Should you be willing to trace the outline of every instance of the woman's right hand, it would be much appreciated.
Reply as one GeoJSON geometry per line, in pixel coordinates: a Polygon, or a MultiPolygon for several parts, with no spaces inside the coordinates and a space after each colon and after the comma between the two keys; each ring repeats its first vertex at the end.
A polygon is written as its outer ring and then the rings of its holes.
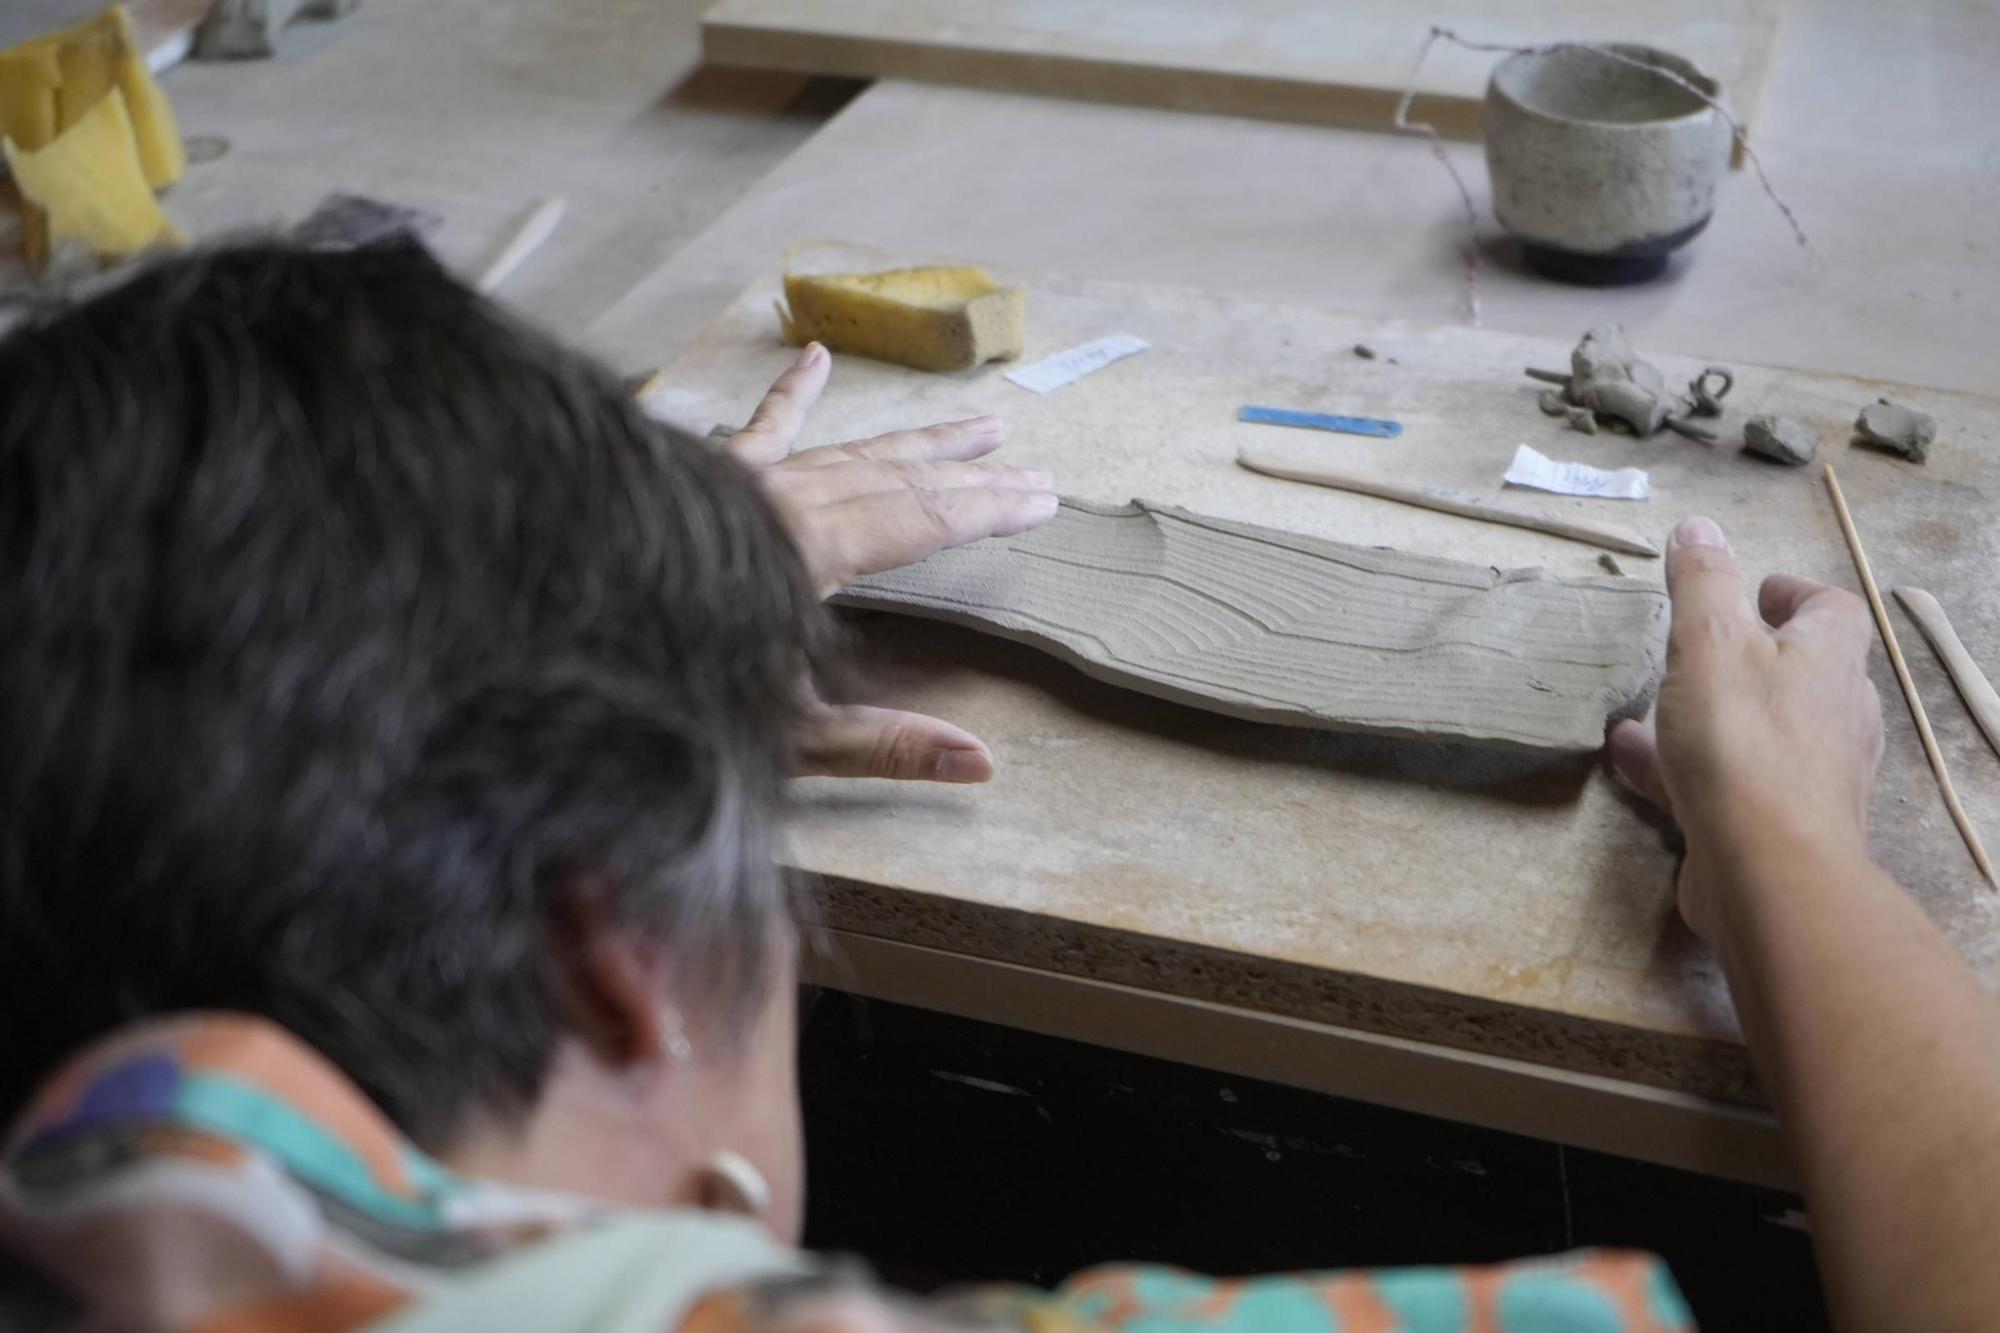
{"type": "Polygon", "coordinates": [[[1877,634],[1865,602],[1852,593],[1788,574],[1765,579],[1756,598],[1762,621],[1752,614],[1743,575],[1720,529],[1707,518],[1690,518],[1674,529],[1665,559],[1673,619],[1655,726],[1624,720],[1608,736],[1610,759],[1621,775],[1676,819],[1688,844],[1678,883],[1680,909],[1691,927],[1715,945],[1724,943],[1733,884],[1754,884],[1761,857],[1801,852],[1866,857],[1867,812],[1883,744],[1881,703],[1867,672],[1867,657],[1877,634]]]}

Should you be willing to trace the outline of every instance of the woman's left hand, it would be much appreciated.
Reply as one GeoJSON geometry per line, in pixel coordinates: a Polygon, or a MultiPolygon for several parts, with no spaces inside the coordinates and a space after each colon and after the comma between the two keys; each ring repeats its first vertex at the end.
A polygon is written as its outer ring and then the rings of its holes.
{"type": "MultiPolygon", "coordinates": [[[[1004,434],[998,418],[985,417],[883,435],[868,440],[790,452],[806,416],[827,382],[832,357],[816,342],[778,380],[728,447],[763,479],[823,597],[863,575],[914,563],[942,549],[1027,530],[1055,516],[1057,499],[1050,474],[978,461],[1001,446],[1004,434]]],[[[947,722],[919,714],[871,707],[823,705],[799,747],[802,773],[977,783],[992,777],[991,755],[977,738],[947,722]]]]}

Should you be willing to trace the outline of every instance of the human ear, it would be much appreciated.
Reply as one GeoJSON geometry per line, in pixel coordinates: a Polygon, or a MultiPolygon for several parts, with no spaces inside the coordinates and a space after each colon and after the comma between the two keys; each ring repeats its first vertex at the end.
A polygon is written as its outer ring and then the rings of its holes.
{"type": "Polygon", "coordinates": [[[656,964],[628,930],[622,929],[611,908],[615,887],[609,872],[595,865],[562,868],[548,886],[546,944],[558,997],[571,1028],[598,1059],[615,1068],[635,1067],[671,1056],[673,1043],[686,1043],[679,1031],[668,1032],[662,1004],[663,985],[656,964]]]}

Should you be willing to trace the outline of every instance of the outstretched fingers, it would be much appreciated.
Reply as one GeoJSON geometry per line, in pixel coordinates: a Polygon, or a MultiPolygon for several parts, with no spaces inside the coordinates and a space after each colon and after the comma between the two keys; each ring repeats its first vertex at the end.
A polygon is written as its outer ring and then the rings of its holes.
{"type": "Polygon", "coordinates": [[[770,465],[785,459],[802,428],[807,414],[826,386],[832,359],[821,343],[809,343],[791,367],[778,377],[757,407],[745,427],[730,438],[728,447],[741,461],[754,465],[770,465]]]}
{"type": "Polygon", "coordinates": [[[974,488],[1043,492],[1053,491],[1053,477],[1047,472],[988,463],[936,462],[884,462],[857,460],[816,467],[775,469],[767,474],[767,482],[787,503],[803,506],[827,506],[871,495],[911,490],[944,491],[974,488]]]}
{"type": "Polygon", "coordinates": [[[1660,766],[1656,731],[1651,724],[1625,719],[1615,724],[1607,736],[1608,756],[1615,771],[1644,797],[1662,810],[1671,809],[1660,766]]]}
{"type": "Polygon", "coordinates": [[[880,778],[953,783],[980,783],[990,780],[995,770],[990,753],[976,737],[952,724],[920,714],[865,706],[825,707],[809,725],[799,742],[798,771],[803,775],[880,778]]]}
{"type": "Polygon", "coordinates": [[[915,563],[938,551],[994,536],[1009,536],[1036,527],[1054,517],[1059,505],[1058,496],[1046,490],[978,486],[938,490],[916,487],[862,496],[823,508],[823,529],[826,533],[813,572],[823,589],[833,592],[863,575],[915,563]]]}
{"type": "Polygon", "coordinates": [[[883,462],[967,461],[985,456],[1000,447],[1005,438],[1004,427],[999,417],[987,416],[942,423],[924,428],[894,432],[854,442],[824,446],[800,452],[791,458],[790,466],[806,468],[864,460],[883,462]]]}
{"type": "Polygon", "coordinates": [[[1766,579],[1759,590],[1759,609],[1765,621],[1777,630],[1781,642],[1828,635],[1864,656],[1875,640],[1877,630],[1867,603],[1854,593],[1812,580],[1789,574],[1775,574],[1766,579]]]}
{"type": "Polygon", "coordinates": [[[1682,521],[1670,536],[1666,557],[1666,586],[1673,609],[1669,648],[1669,668],[1721,641],[1729,640],[1754,625],[1741,569],[1720,528],[1710,518],[1694,517],[1682,521]]]}

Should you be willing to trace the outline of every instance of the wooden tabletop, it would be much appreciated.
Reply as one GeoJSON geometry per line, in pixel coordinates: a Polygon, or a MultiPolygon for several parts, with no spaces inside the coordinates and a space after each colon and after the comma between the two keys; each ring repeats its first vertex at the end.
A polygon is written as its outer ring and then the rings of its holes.
{"type": "MultiPolygon", "coordinates": [[[[1384,1034],[1522,1070],[1604,1079],[1651,1115],[1656,1091],[1755,1103],[1759,1095],[1713,957],[1673,920],[1663,838],[1600,772],[1528,772],[1407,746],[1275,732],[1147,702],[1095,685],[1024,649],[925,625],[875,622],[863,634],[887,698],[954,718],[995,742],[1002,775],[983,791],[814,784],[799,826],[798,861],[823,876],[822,909],[858,957],[825,968],[855,987],[1226,1066],[1275,1032],[1332,1034],[1268,1057],[1257,1072],[1344,1091],[1320,1064],[1339,1043],[1384,1034]],[[1268,1019],[1218,1038],[1185,1008],[1108,1026],[1095,1020],[1140,995],[1268,1019]]],[[[1053,409],[994,379],[887,397],[843,389],[885,382],[865,368],[842,367],[815,438],[980,409],[1007,415],[1016,453],[1094,499],[1155,498],[1309,530],[1562,569],[1594,559],[1582,549],[1349,497],[1195,468],[1187,449],[1218,444],[1162,414],[1224,411],[1283,381],[1282,407],[1357,381],[1343,337],[1447,339],[1463,297],[1455,196],[1424,145],[1388,136],[889,83],[875,86],[585,335],[627,369],[690,339],[793,245],[827,237],[868,243],[902,259],[981,259],[1098,300],[1102,281],[1206,291],[1217,321],[1274,364],[1218,356],[1112,443],[1051,433],[1053,409]],[[1267,346],[1242,304],[1279,306],[1316,340],[1307,350],[1267,346]]],[[[1551,361],[1590,324],[1617,319],[1663,364],[1792,365],[1852,380],[1749,376],[1732,407],[1787,395],[1831,428],[1886,385],[2000,391],[1986,326],[2000,299],[1989,218],[2000,208],[2000,146],[1979,128],[2000,113],[2000,86],[1979,71],[2000,40],[1995,17],[1938,2],[1906,22],[1853,0],[1795,10],[1778,49],[1757,146],[1815,247],[1803,255],[1748,171],[1731,177],[1715,222],[1660,284],[1611,291],[1558,287],[1522,273],[1488,221],[1482,277],[1486,330],[1523,334],[1513,361],[1551,361]]],[[[2000,663],[2000,606],[1989,575],[2000,552],[2000,477],[1991,401],[1942,393],[1962,448],[1926,469],[1859,453],[1843,470],[1882,579],[1952,586],[1952,615],[1989,667],[2000,663]]],[[[1495,419],[1493,443],[1604,463],[1655,459],[1657,526],[1694,504],[1730,525],[1753,572],[1789,568],[1852,585],[1852,571],[1817,480],[1674,444],[1642,446],[1522,433],[1513,415],[1495,419]]],[[[1995,976],[1997,899],[1979,887],[1934,790],[1885,662],[1878,662],[1891,754],[1876,812],[1877,849],[1988,978],[1995,976]]],[[[784,357],[746,301],[722,341],[697,339],[674,376],[718,420],[733,420],[784,357]]],[[[2000,772],[1933,658],[1911,635],[1918,681],[1989,840],[2000,839],[2000,772]]],[[[1050,343],[1123,330],[1159,306],[1144,302],[1044,330],[1050,343]]],[[[1575,1141],[1582,1116],[1548,1104],[1505,1123],[1575,1141]]],[[[1404,1100],[1478,1120],[1482,1092],[1404,1100]]],[[[1344,409],[1388,416],[1411,406],[1387,391],[1344,409]]],[[[1477,148],[1448,149],[1484,200],[1477,148]]],[[[1671,1159],[1714,1166],[1697,1130],[1671,1159]]],[[[1171,347],[1190,325],[1167,321],[1158,346],[1171,347]]],[[[1827,429],[1828,457],[1844,458],[1846,434],[1827,429]]],[[[1363,1095],[1401,1096],[1394,1075],[1363,1095]]]]}
{"type": "MultiPolygon", "coordinates": [[[[796,834],[799,863],[829,878],[832,925],[885,938],[1754,1104],[1760,1098],[1714,958],[1678,923],[1670,892],[1674,855],[1660,828],[1592,762],[1311,732],[1230,719],[1129,694],[1019,646],[948,626],[875,617],[858,625],[876,699],[952,717],[992,743],[1000,775],[979,789],[826,781],[806,784],[796,834]]],[[[1029,292],[1029,359],[1111,333],[1137,334],[1152,348],[1044,397],[1007,382],[1000,366],[941,376],[863,361],[840,361],[807,443],[864,437],[905,423],[995,413],[1009,421],[1008,454],[1091,502],[1142,499],[1347,542],[1572,575],[1603,573],[1595,547],[1249,473],[1234,463],[1242,445],[1635,527],[1662,543],[1672,522],[1699,511],[1723,523],[1752,577],[1782,569],[1853,587],[1853,569],[1818,472],[1738,455],[1735,435],[1748,414],[1786,414],[1813,428],[1842,471],[1880,579],[1930,585],[1978,657],[2000,662],[2000,599],[1988,555],[2000,542],[2000,399],[1737,363],[1725,446],[1578,433],[1539,412],[1524,365],[1563,365],[1567,345],[1542,338],[1001,269],[1029,292]],[[1580,500],[1500,490],[1500,477],[1519,442],[1568,460],[1647,469],[1654,494],[1646,501],[1580,500]],[[1947,424],[1925,467],[1850,441],[1854,413],[1883,393],[1928,409],[1947,424]],[[1244,402],[1397,418],[1399,438],[1373,440],[1239,423],[1244,402]]],[[[1879,662],[1890,739],[1875,813],[1877,853],[1986,974],[2000,977],[2000,894],[1982,885],[1946,814],[1885,660],[1879,662]]],[[[739,422],[793,352],[778,341],[775,275],[750,287],[662,376],[648,406],[683,423],[739,422]]],[[[1932,658],[1918,651],[1922,682],[1972,815],[2000,837],[2000,765],[1932,658]]],[[[1704,361],[1660,356],[1670,383],[1692,379],[1704,361]]],[[[1658,584],[1660,561],[1624,556],[1625,574],[1658,584]]],[[[880,267],[880,253],[837,262],[880,267]]]]}

